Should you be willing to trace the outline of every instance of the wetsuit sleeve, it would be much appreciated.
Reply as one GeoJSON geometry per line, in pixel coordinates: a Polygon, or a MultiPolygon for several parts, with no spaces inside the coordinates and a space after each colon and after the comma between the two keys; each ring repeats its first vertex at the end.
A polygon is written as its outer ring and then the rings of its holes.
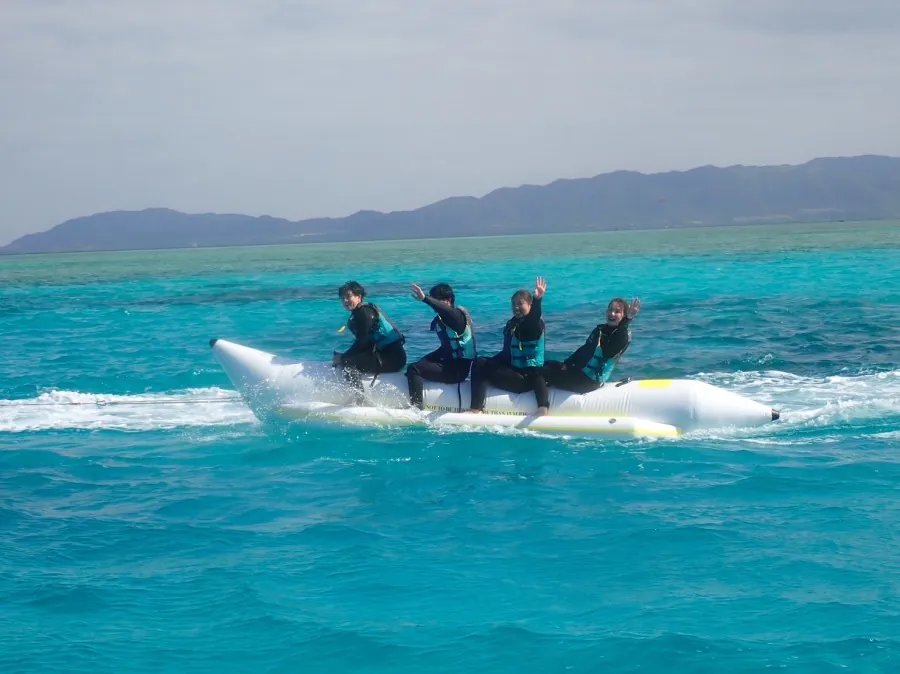
{"type": "Polygon", "coordinates": [[[598,343],[600,334],[600,328],[596,327],[590,334],[584,344],[579,348],[564,361],[567,368],[577,369],[581,369],[587,365],[594,353],[598,343]]]}
{"type": "Polygon", "coordinates": [[[354,323],[356,339],[347,351],[343,355],[345,356],[362,352],[371,352],[374,348],[374,342],[372,338],[372,334],[375,323],[376,317],[375,311],[369,307],[365,307],[354,310],[352,319],[354,323]]]}
{"type": "Polygon", "coordinates": [[[541,336],[543,329],[541,299],[534,299],[530,312],[521,322],[518,333],[520,338],[524,341],[529,341],[536,340],[541,336]]]}
{"type": "Polygon", "coordinates": [[[500,352],[495,355],[492,359],[502,363],[509,364],[511,361],[510,354],[511,336],[507,333],[504,327],[503,338],[503,345],[500,352]]]}
{"type": "Polygon", "coordinates": [[[466,325],[465,315],[460,309],[448,305],[433,298],[426,296],[423,302],[429,305],[441,318],[447,327],[460,335],[465,329],[466,325]]]}
{"type": "Polygon", "coordinates": [[[622,353],[629,344],[629,338],[628,331],[631,321],[627,318],[623,318],[615,330],[606,341],[603,346],[603,354],[605,358],[612,358],[622,353]]]}

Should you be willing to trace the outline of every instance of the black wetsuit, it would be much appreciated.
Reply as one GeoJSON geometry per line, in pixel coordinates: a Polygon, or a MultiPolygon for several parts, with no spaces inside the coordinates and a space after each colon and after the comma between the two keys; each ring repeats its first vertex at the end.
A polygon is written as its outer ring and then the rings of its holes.
{"type": "MultiPolygon", "coordinates": [[[[452,344],[442,339],[441,346],[408,367],[407,372],[410,400],[413,406],[423,408],[423,389],[425,380],[442,383],[459,383],[465,381],[469,375],[472,359],[454,358],[452,344]]],[[[422,300],[431,307],[437,314],[431,325],[432,331],[437,331],[437,321],[441,319],[449,329],[460,335],[464,332],[467,325],[466,314],[460,309],[427,296],[422,300]]]]}
{"type": "Polygon", "coordinates": [[[377,311],[369,304],[362,304],[351,312],[348,326],[355,339],[349,349],[340,355],[340,365],[343,369],[346,379],[357,388],[361,388],[361,373],[375,374],[401,371],[406,364],[406,354],[402,339],[387,345],[382,349],[377,349],[373,334],[378,322],[377,311]]]}
{"type": "Polygon", "coordinates": [[[539,339],[544,331],[544,323],[542,318],[541,299],[535,299],[528,315],[521,318],[514,317],[506,325],[503,350],[491,358],[477,358],[473,364],[471,389],[472,393],[471,408],[483,410],[487,389],[489,383],[501,389],[515,393],[523,393],[533,389],[539,407],[549,407],[549,394],[542,367],[514,368],[510,356],[512,330],[516,331],[520,340],[531,341],[539,339]]]}
{"type": "Polygon", "coordinates": [[[603,386],[603,382],[595,380],[582,371],[591,360],[600,341],[603,356],[607,361],[614,360],[621,356],[630,344],[629,326],[632,319],[624,317],[616,327],[605,324],[598,325],[590,334],[584,344],[580,347],[563,362],[547,361],[544,371],[548,385],[581,394],[593,391],[603,386]]]}

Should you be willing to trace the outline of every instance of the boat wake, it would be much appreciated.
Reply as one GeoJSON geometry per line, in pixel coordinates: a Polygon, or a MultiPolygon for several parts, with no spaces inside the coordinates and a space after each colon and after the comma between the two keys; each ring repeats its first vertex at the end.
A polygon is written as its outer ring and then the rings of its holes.
{"type": "Polygon", "coordinates": [[[194,427],[223,426],[258,423],[253,415],[233,391],[217,388],[200,388],[173,392],[133,395],[96,394],[62,390],[47,391],[34,398],[18,400],[0,400],[0,432],[15,433],[54,430],[115,430],[136,432],[194,427]]]}
{"type": "Polygon", "coordinates": [[[695,378],[772,405],[781,411],[783,421],[791,425],[808,425],[827,426],[840,423],[890,418],[900,416],[900,370],[876,372],[848,373],[817,377],[801,376],[779,371],[698,374],[695,378]]]}

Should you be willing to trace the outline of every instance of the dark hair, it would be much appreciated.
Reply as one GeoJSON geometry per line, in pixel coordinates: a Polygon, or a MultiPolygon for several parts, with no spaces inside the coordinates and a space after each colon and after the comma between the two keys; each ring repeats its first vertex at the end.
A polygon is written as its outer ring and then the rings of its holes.
{"type": "Polygon", "coordinates": [[[615,304],[617,304],[621,307],[623,314],[627,312],[629,308],[628,302],[624,299],[620,297],[616,297],[609,302],[608,306],[615,304]]]}
{"type": "Polygon", "coordinates": [[[451,305],[455,305],[455,294],[451,286],[445,283],[439,283],[430,289],[429,294],[432,298],[443,301],[448,301],[451,305]]]}
{"type": "Polygon", "coordinates": [[[365,297],[366,293],[364,288],[356,281],[349,281],[340,286],[338,290],[338,296],[342,297],[347,293],[362,297],[365,297]]]}
{"type": "Polygon", "coordinates": [[[533,296],[531,292],[524,289],[520,289],[513,294],[511,298],[511,302],[515,302],[518,298],[525,299],[529,304],[533,303],[533,296]]]}

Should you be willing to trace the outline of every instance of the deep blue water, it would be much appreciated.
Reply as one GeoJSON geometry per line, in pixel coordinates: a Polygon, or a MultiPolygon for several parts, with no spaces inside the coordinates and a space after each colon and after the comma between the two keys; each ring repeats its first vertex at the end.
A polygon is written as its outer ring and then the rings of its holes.
{"type": "Polygon", "coordinates": [[[810,228],[793,238],[785,228],[424,242],[0,258],[0,671],[5,672],[534,672],[757,672],[770,668],[796,672],[890,672],[900,660],[900,462],[900,250],[894,230],[882,224],[869,230],[810,228]],[[284,355],[323,360],[342,342],[336,285],[355,277],[407,332],[412,358],[433,349],[429,311],[408,296],[408,282],[449,281],[475,317],[483,350],[496,349],[512,291],[532,286],[538,273],[549,280],[545,308],[550,352],[563,357],[584,339],[613,295],[641,296],[644,306],[619,373],[636,377],[696,377],[774,405],[784,413],[780,423],[754,430],[728,429],[661,441],[566,440],[511,433],[359,428],[270,429],[255,422],[210,354],[208,338],[221,337],[284,355]]]}

